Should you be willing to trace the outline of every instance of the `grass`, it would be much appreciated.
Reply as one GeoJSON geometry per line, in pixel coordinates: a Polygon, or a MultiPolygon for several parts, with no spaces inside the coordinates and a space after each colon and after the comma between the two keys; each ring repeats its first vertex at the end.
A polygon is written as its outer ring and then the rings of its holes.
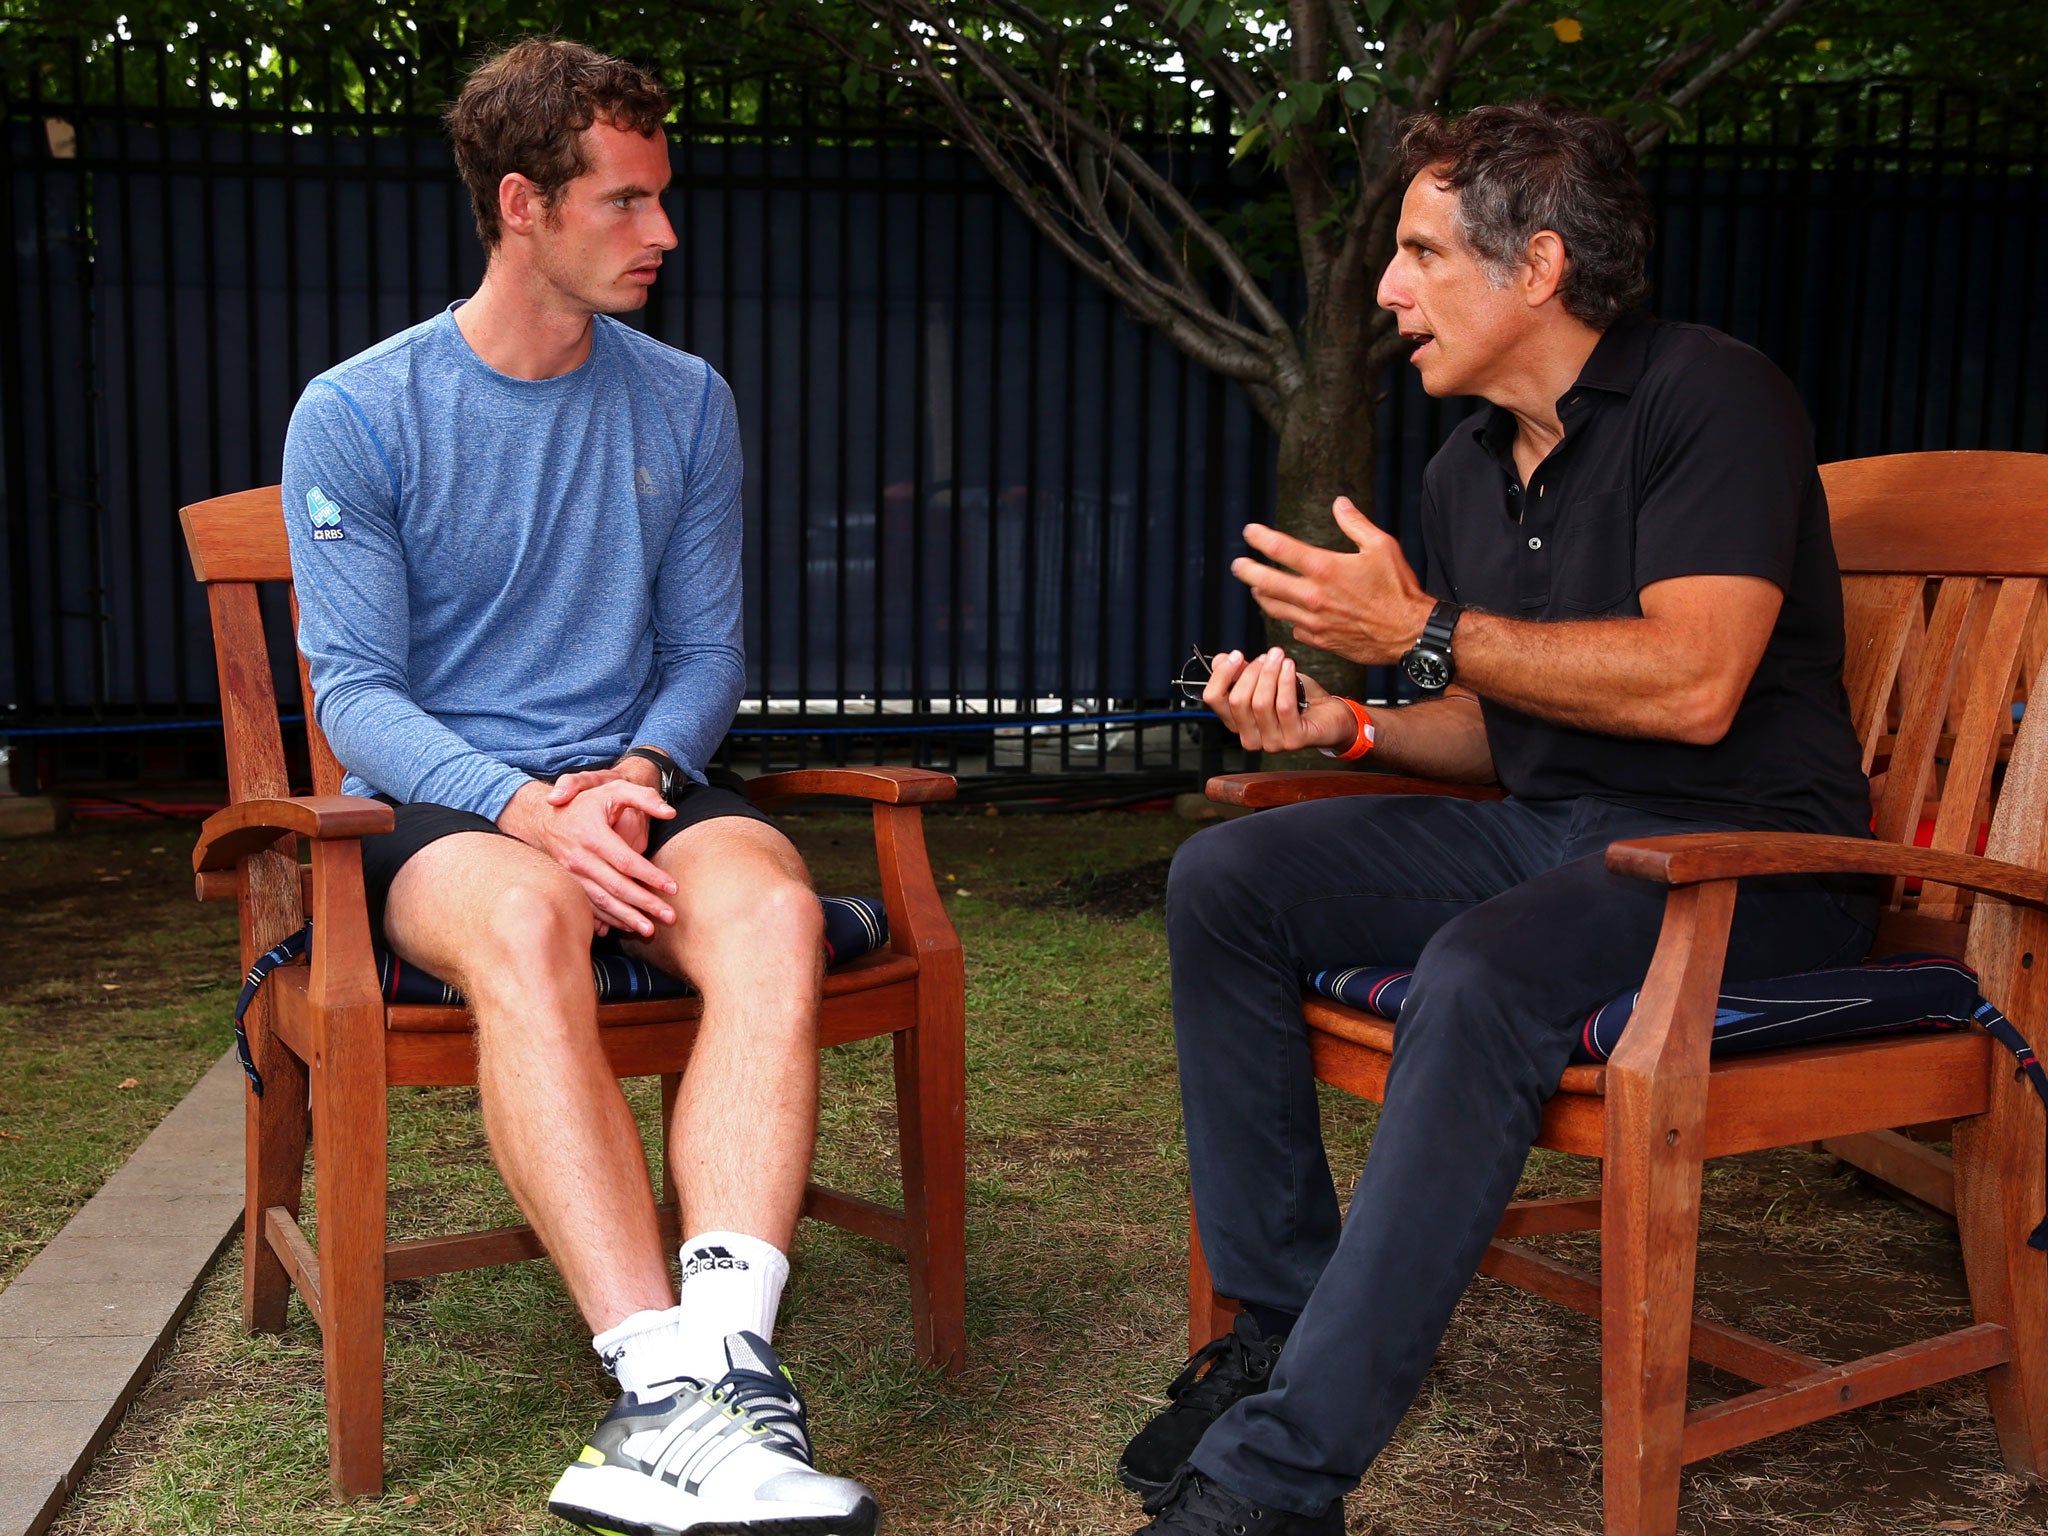
{"type": "MultiPolygon", "coordinates": [[[[1157,1401],[1185,1349],[1184,1167],[1165,985],[1165,934],[1147,893],[1186,826],[1167,817],[934,818],[930,824],[940,879],[969,953],[969,1368],[944,1379],[911,1361],[903,1264],[890,1250],[808,1223],[799,1237],[779,1341],[812,1403],[822,1463],[859,1476],[880,1495],[890,1531],[963,1533],[1124,1532],[1140,1525],[1134,1501],[1113,1483],[1115,1453],[1157,1401]]],[[[297,1305],[286,1333],[249,1339],[239,1330],[232,1249],[154,1382],[56,1529],[59,1536],[187,1532],[415,1532],[435,1536],[562,1530],[543,1511],[547,1485],[609,1401],[609,1386],[551,1269],[531,1264],[394,1286],[388,1340],[387,1494],[348,1507],[330,1501],[325,1476],[318,1333],[297,1305]]],[[[1491,1282],[1479,1281],[1462,1307],[1428,1385],[1348,1509],[1353,1536],[1514,1531],[1550,1536],[1598,1531],[1598,1360],[1593,1326],[1491,1282]]],[[[1730,1320],[1836,1357],[1956,1324],[1966,1311],[1953,1233],[1945,1222],[1877,1196],[1832,1160],[1794,1150],[1717,1162],[1708,1172],[1703,1304],[1730,1320]]],[[[1966,1383],[1916,1394],[1697,1466],[1687,1475],[1683,1529],[1801,1536],[2048,1532],[2048,1497],[2001,1473],[1981,1391],[1966,1383]]],[[[491,1169],[472,1094],[462,1089],[394,1094],[394,1235],[512,1219],[491,1169]]],[[[892,1103],[885,1045],[866,1043],[829,1054],[820,1175],[852,1191],[891,1190],[892,1103]]],[[[36,1046],[33,1013],[8,992],[0,1061],[66,1062],[60,1075],[89,1084],[108,1058],[93,1053],[145,1025],[124,1000],[98,1005],[98,1033],[78,1022],[36,1046]]],[[[232,931],[210,922],[217,908],[175,940],[187,971],[218,964],[231,980],[182,1004],[195,1016],[188,1082],[223,1042],[233,965],[232,931]]],[[[834,816],[790,823],[823,887],[872,889],[863,820],[834,816]]],[[[1331,1095],[1325,1124],[1341,1182],[1360,1166],[1371,1110],[1331,1095]]],[[[49,1138],[93,1136],[99,1100],[77,1085],[38,1112],[49,1138]]],[[[1592,1187],[1587,1166],[1539,1153],[1524,1187],[1548,1195],[1592,1187]]],[[[35,1243],[10,1198],[0,1225],[11,1244],[35,1243]]],[[[1582,1239],[1546,1245],[1561,1256],[1591,1257],[1582,1239]]],[[[1734,1385],[1702,1373],[1702,1401],[1734,1385]]],[[[652,1084],[634,1087],[651,1131],[652,1084]]],[[[0,1180],[22,1143],[0,1142],[0,1180]]]]}
{"type": "Polygon", "coordinates": [[[234,910],[227,904],[202,907],[192,899],[189,829],[161,823],[139,828],[0,842],[0,884],[9,921],[0,951],[0,1286],[4,1286],[121,1163],[232,1040],[228,1023],[239,982],[234,910]]]}

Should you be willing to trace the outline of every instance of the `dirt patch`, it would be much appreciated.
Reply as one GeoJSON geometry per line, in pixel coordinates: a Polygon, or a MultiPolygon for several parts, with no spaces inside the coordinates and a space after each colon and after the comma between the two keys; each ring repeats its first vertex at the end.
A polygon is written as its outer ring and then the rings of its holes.
{"type": "Polygon", "coordinates": [[[193,989],[214,984],[221,974],[211,949],[156,942],[168,918],[174,931],[189,930],[197,913],[189,861],[191,828],[168,824],[0,845],[0,889],[5,891],[9,922],[5,942],[0,942],[0,1004],[33,1005],[35,1029],[51,1032],[100,1019],[108,1005],[139,1009],[176,1000],[193,989]]]}
{"type": "Polygon", "coordinates": [[[1026,904],[1043,907],[1063,907],[1117,920],[1127,920],[1164,909],[1168,875],[1172,861],[1171,857],[1148,861],[1125,869],[1057,878],[1049,890],[1043,890],[1026,897],[1026,904]]]}

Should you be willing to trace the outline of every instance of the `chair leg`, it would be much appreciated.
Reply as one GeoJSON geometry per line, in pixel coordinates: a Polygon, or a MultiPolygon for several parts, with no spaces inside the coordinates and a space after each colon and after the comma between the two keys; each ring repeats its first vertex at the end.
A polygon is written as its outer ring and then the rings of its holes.
{"type": "Polygon", "coordinates": [[[2011,1338],[2012,1361],[1987,1372],[1985,1381],[2005,1467],[2024,1476],[2048,1479],[2048,1256],[2029,1247],[2026,1240],[2044,1208],[2043,1107],[2027,1082],[2003,1060],[1994,1065],[1990,1107],[1985,1114],[1956,1121],[1952,1132],[1958,1224],[1975,1320],[2005,1326],[2011,1338]]]}
{"type": "MultiPolygon", "coordinates": [[[[1603,1479],[1606,1536],[1674,1536],[1677,1526],[1702,1171],[1697,1134],[1670,1143],[1661,1130],[1673,1117],[1652,1115],[1632,1149],[1617,1154],[1612,1141],[1603,1169],[1602,1277],[1603,1479]]],[[[1607,1113],[1617,1113],[1612,1080],[1607,1113]]]]}
{"type": "Polygon", "coordinates": [[[308,1124],[308,1079],[304,1064],[278,1039],[269,1027],[270,998],[261,992],[248,1017],[251,1053],[266,1087],[262,1097],[245,1088],[245,1190],[243,1312],[244,1328],[253,1333],[283,1332],[291,1286],[289,1276],[266,1238],[264,1211],[278,1205],[297,1215],[301,1209],[308,1124]]]}
{"type": "Polygon", "coordinates": [[[1217,1293],[1208,1267],[1192,1205],[1190,1200],[1189,1224],[1189,1354],[1193,1354],[1214,1339],[1230,1331],[1241,1308],[1234,1299],[1224,1297],[1217,1293]]]}
{"type": "Polygon", "coordinates": [[[326,1060],[314,1072],[314,1130],[319,1262],[331,1482],[343,1497],[376,1495],[383,1487],[383,1404],[387,1161],[387,1105],[383,1068],[380,1008],[361,1019],[343,1020],[344,1009],[328,1013],[326,1060]]]}
{"type": "Polygon", "coordinates": [[[949,957],[926,954],[919,984],[919,1025],[894,1035],[894,1061],[915,1346],[919,1359],[953,1374],[963,1366],[965,1346],[965,1274],[964,1001],[956,952],[949,957]]]}

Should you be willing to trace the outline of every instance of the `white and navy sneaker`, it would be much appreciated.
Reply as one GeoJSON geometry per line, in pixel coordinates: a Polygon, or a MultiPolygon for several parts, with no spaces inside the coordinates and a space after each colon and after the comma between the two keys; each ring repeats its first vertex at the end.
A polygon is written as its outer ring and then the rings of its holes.
{"type": "Polygon", "coordinates": [[[880,1512],[874,1497],[858,1483],[814,1470],[804,1404],[770,1345],[752,1333],[734,1333],[725,1340],[729,1372],[713,1386],[681,1378],[669,1396],[643,1403],[631,1393],[622,1395],[552,1491],[549,1511],[574,1525],[609,1536],[875,1536],[880,1512]]]}

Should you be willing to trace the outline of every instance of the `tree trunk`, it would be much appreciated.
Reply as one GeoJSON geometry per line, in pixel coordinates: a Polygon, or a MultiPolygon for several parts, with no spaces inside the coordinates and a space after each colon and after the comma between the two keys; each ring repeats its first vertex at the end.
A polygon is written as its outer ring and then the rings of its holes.
{"type": "MultiPolygon", "coordinates": [[[[1377,309],[1355,292],[1335,296],[1304,331],[1306,384],[1283,402],[1279,427],[1276,527],[1319,548],[1353,549],[1330,510],[1337,495],[1348,496],[1368,517],[1373,515],[1376,458],[1376,373],[1368,367],[1369,333],[1377,309]]],[[[1295,640],[1290,625],[1267,619],[1268,643],[1283,647],[1301,669],[1333,692],[1357,698],[1364,690],[1365,667],[1295,640]]],[[[1276,768],[1329,766],[1327,758],[1312,753],[1267,755],[1266,766],[1276,768]]]]}

